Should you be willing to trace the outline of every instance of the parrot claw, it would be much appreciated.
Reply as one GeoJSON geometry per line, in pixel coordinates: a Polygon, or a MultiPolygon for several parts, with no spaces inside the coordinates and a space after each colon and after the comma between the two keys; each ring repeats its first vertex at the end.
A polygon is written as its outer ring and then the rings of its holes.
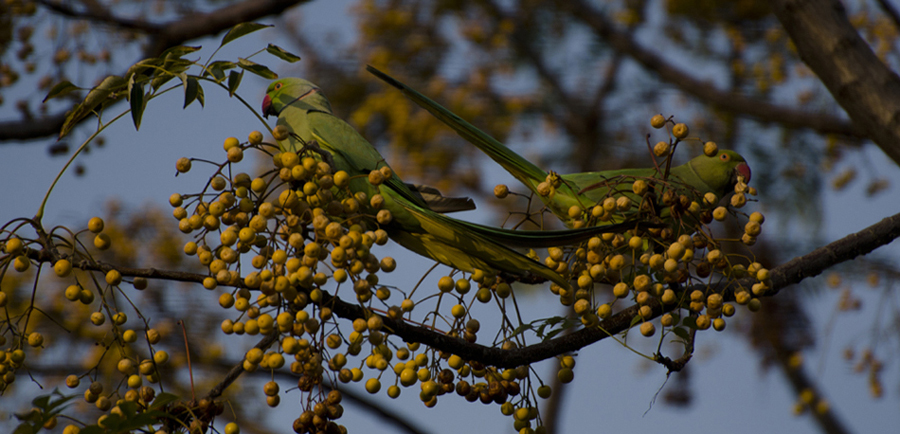
{"type": "Polygon", "coordinates": [[[335,166],[332,154],[322,149],[316,140],[312,140],[308,142],[304,142],[301,152],[308,152],[306,151],[314,152],[320,155],[323,161],[330,165],[333,169],[335,166]]]}

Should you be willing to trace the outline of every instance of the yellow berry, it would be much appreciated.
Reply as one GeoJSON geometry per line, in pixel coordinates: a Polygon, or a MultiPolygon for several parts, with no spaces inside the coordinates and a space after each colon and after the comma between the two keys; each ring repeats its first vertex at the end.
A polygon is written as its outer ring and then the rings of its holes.
{"type": "Polygon", "coordinates": [[[366,391],[367,391],[372,394],[373,394],[377,393],[380,389],[381,385],[380,381],[376,378],[370,378],[370,379],[366,381],[365,386],[366,391]]]}
{"type": "Polygon", "coordinates": [[[537,393],[540,398],[544,399],[548,399],[552,394],[552,390],[550,386],[546,385],[542,385],[537,389],[537,393]]]}
{"type": "Polygon", "coordinates": [[[601,304],[597,309],[597,314],[601,319],[605,319],[609,317],[611,314],[612,310],[610,305],[608,304],[601,304]]]}
{"type": "Polygon", "coordinates": [[[713,218],[718,221],[724,221],[728,214],[727,209],[722,206],[718,206],[720,207],[715,208],[713,212],[713,218]]]}
{"type": "Polygon", "coordinates": [[[223,147],[225,151],[227,151],[232,148],[238,146],[239,146],[239,142],[237,138],[233,137],[229,137],[224,140],[223,147]]]}
{"type": "Polygon", "coordinates": [[[655,327],[653,323],[651,322],[645,322],[641,324],[640,329],[641,334],[646,337],[650,337],[654,335],[655,333],[655,327]]]}
{"type": "Polygon", "coordinates": [[[176,170],[181,173],[187,173],[191,168],[192,164],[191,160],[185,157],[181,157],[176,162],[176,170]]]}
{"type": "MultiPolygon", "coordinates": [[[[240,430],[239,426],[235,423],[234,422],[230,422],[225,426],[224,430],[224,434],[240,434],[240,430]]],[[[254,133],[259,133],[255,131],[254,133]]],[[[252,134],[251,132],[251,138],[252,136],[253,132],[252,134]]]]}
{"type": "Polygon", "coordinates": [[[465,279],[460,279],[456,281],[455,286],[456,289],[459,294],[465,294],[469,292],[471,288],[471,285],[469,281],[465,279]]]}
{"type": "Polygon", "coordinates": [[[277,125],[273,130],[273,137],[279,141],[287,139],[290,135],[290,133],[286,127],[282,125],[277,125]]]}
{"type": "Polygon", "coordinates": [[[642,249],[644,244],[644,242],[642,238],[638,236],[633,236],[629,239],[628,243],[629,247],[634,250],[642,249]]]}
{"type": "Polygon", "coordinates": [[[716,143],[714,142],[710,141],[705,143],[704,144],[703,151],[706,156],[712,157],[718,154],[718,148],[716,143]]]}
{"type": "Polygon", "coordinates": [[[248,136],[248,142],[252,145],[256,145],[261,143],[263,139],[263,134],[259,131],[253,130],[248,136]]]}
{"type": "Polygon", "coordinates": [[[368,180],[373,186],[377,186],[381,184],[385,181],[385,178],[381,171],[375,170],[370,171],[368,176],[368,180]]]}
{"type": "Polygon", "coordinates": [[[448,276],[444,276],[439,279],[438,285],[438,289],[442,292],[449,292],[453,290],[455,284],[452,278],[448,276]]]}
{"type": "Polygon", "coordinates": [[[635,181],[632,185],[632,190],[636,195],[643,196],[647,192],[649,188],[647,182],[641,179],[635,181]]]}
{"type": "Polygon", "coordinates": [[[265,180],[261,178],[256,178],[254,179],[253,179],[250,185],[250,189],[255,192],[258,193],[264,192],[267,186],[267,184],[265,180]]]}
{"type": "Polygon", "coordinates": [[[669,327],[673,325],[674,323],[674,318],[671,314],[667,313],[663,315],[662,315],[660,319],[661,325],[665,327],[669,327]]]}
{"type": "Polygon", "coordinates": [[[148,341],[151,345],[155,345],[156,344],[160,341],[161,337],[161,336],[158,330],[152,328],[147,330],[146,335],[148,341]]]}
{"type": "Polygon", "coordinates": [[[44,341],[42,334],[38,332],[33,332],[29,334],[27,339],[28,343],[31,347],[38,347],[42,345],[44,341]]]}
{"type": "Polygon", "coordinates": [[[765,220],[764,215],[759,212],[754,212],[750,214],[749,219],[751,222],[755,222],[759,224],[763,224],[765,220]]]}
{"type": "Polygon", "coordinates": [[[689,133],[689,130],[687,125],[683,123],[679,123],[672,127],[672,133],[675,138],[679,139],[683,139],[687,137],[689,133]]]}
{"type": "Polygon", "coordinates": [[[217,286],[217,282],[216,278],[212,277],[205,277],[202,283],[203,287],[209,290],[215,289],[217,286]]]}
{"type": "Polygon", "coordinates": [[[94,217],[89,220],[88,224],[88,228],[90,232],[97,233],[101,232],[104,228],[104,221],[99,217],[94,217]]]}
{"type": "Polygon", "coordinates": [[[111,245],[111,240],[109,236],[104,233],[100,233],[95,236],[94,241],[94,246],[100,250],[104,250],[108,249],[111,245]]]}
{"type": "Polygon", "coordinates": [[[754,237],[758,236],[761,232],[761,227],[759,223],[754,221],[749,221],[745,226],[745,233],[750,236],[754,237]]]}
{"type": "Polygon", "coordinates": [[[229,162],[236,163],[242,161],[243,157],[243,149],[239,147],[234,147],[227,150],[227,158],[229,162]]]}
{"type": "Polygon", "coordinates": [[[654,115],[651,119],[651,126],[656,129],[661,129],[664,125],[665,127],[666,119],[662,114],[656,114],[658,115],[654,115]]]}
{"type": "Polygon", "coordinates": [[[376,215],[376,219],[378,223],[384,225],[389,224],[392,220],[392,215],[390,211],[386,209],[380,209],[376,215]]]}
{"type": "Polygon", "coordinates": [[[122,280],[122,274],[118,271],[113,269],[107,272],[105,277],[105,281],[110,285],[114,286],[120,284],[122,280]]]}
{"type": "Polygon", "coordinates": [[[54,265],[54,271],[56,275],[60,277],[64,277],[68,276],[71,272],[72,266],[71,262],[65,259],[62,259],[57,261],[54,265]]]}
{"type": "Polygon", "coordinates": [[[5,252],[11,254],[15,254],[20,252],[24,247],[24,245],[20,239],[16,237],[10,237],[6,242],[4,248],[5,252]]]}
{"type": "Polygon", "coordinates": [[[68,388],[75,388],[79,386],[80,382],[80,381],[79,377],[73,374],[68,376],[67,376],[65,381],[68,388]]]}
{"type": "Polygon", "coordinates": [[[93,312],[90,317],[90,321],[95,325],[99,326],[105,323],[105,315],[101,312],[93,312]]]}
{"type": "Polygon", "coordinates": [[[664,157],[669,155],[670,151],[670,144],[664,141],[660,141],[654,145],[653,150],[654,154],[658,157],[664,157]]]}
{"type": "Polygon", "coordinates": [[[504,184],[499,184],[494,187],[493,193],[494,192],[495,197],[502,199],[508,196],[509,192],[508,186],[504,184]]]}
{"type": "Polygon", "coordinates": [[[561,368],[558,373],[558,378],[560,382],[564,384],[569,383],[574,380],[574,371],[570,368],[561,368]]]}

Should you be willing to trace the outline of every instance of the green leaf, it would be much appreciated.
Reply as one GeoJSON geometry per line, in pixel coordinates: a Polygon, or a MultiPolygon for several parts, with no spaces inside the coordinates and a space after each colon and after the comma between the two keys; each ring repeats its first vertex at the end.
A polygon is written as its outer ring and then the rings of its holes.
{"type": "Polygon", "coordinates": [[[220,45],[220,47],[225,45],[236,39],[261,29],[274,26],[270,25],[266,25],[257,23],[240,23],[231,28],[224,36],[220,45]]]}
{"type": "Polygon", "coordinates": [[[639,315],[635,315],[631,320],[629,328],[633,327],[637,324],[641,322],[642,322],[643,318],[639,315]]]}
{"type": "Polygon", "coordinates": [[[147,58],[137,62],[130,67],[129,68],[124,76],[125,78],[129,78],[133,75],[153,75],[146,73],[151,70],[155,71],[157,67],[163,64],[163,59],[159,58],[147,58]]]}
{"type": "Polygon", "coordinates": [[[151,87],[155,90],[157,90],[163,85],[173,78],[175,76],[170,74],[166,73],[154,77],[151,81],[151,87]]]}
{"type": "Polygon", "coordinates": [[[681,338],[686,342],[690,342],[690,336],[688,330],[682,327],[677,327],[672,330],[675,334],[675,335],[681,338]]]}
{"type": "Polygon", "coordinates": [[[32,402],[33,407],[37,407],[38,408],[43,409],[47,407],[50,401],[51,397],[51,395],[47,394],[49,395],[42,395],[35,398],[32,402]]]}
{"type": "Polygon", "coordinates": [[[193,62],[182,59],[169,59],[161,66],[161,70],[158,70],[151,82],[152,89],[157,90],[164,84],[179,74],[185,72],[189,67],[193,65],[193,62]]]}
{"type": "Polygon", "coordinates": [[[198,92],[197,99],[201,106],[205,108],[205,97],[204,93],[203,88],[198,86],[198,92]]]}
{"type": "Polygon", "coordinates": [[[285,50],[280,47],[270,43],[266,49],[267,52],[287,62],[292,63],[299,61],[301,58],[285,50]]]}
{"type": "Polygon", "coordinates": [[[116,76],[108,76],[99,85],[92,89],[81,103],[77,105],[69,112],[60,132],[59,139],[68,134],[74,127],[79,122],[95,110],[99,105],[120,99],[123,95],[114,93],[124,89],[127,83],[122,77],[116,76]]]}
{"type": "Polygon", "coordinates": [[[682,325],[683,325],[690,328],[695,329],[697,328],[696,321],[695,317],[685,317],[682,321],[682,325]]]}
{"type": "Polygon", "coordinates": [[[203,47],[199,46],[192,46],[178,45],[170,48],[164,51],[159,57],[163,59],[170,58],[179,58],[187,54],[198,51],[203,47]]]}
{"type": "Polygon", "coordinates": [[[208,66],[207,71],[204,72],[204,77],[207,73],[210,74],[215,78],[217,82],[222,82],[225,78],[225,71],[238,67],[234,62],[226,61],[217,61],[212,63],[208,66]]]}
{"type": "Polygon", "coordinates": [[[239,58],[238,65],[241,68],[257,75],[263,78],[271,80],[278,78],[278,75],[270,70],[264,65],[258,64],[242,58],[239,58]]]}
{"type": "Polygon", "coordinates": [[[136,130],[139,130],[143,113],[145,106],[143,85],[139,83],[135,83],[134,76],[132,76],[128,84],[129,89],[128,93],[132,117],[136,130]]]}
{"type": "Polygon", "coordinates": [[[69,93],[76,90],[81,89],[68,81],[62,81],[54,86],[48,93],[42,102],[46,103],[45,102],[53,98],[59,97],[69,93]]]}
{"type": "Polygon", "coordinates": [[[157,410],[162,408],[169,404],[178,400],[179,398],[178,396],[170,393],[159,393],[153,401],[149,408],[153,410],[157,410]]]}
{"type": "Polygon", "coordinates": [[[243,71],[239,73],[236,71],[231,71],[229,74],[228,84],[227,85],[229,93],[229,96],[233,96],[237,89],[242,79],[243,75],[243,71]]]}
{"type": "Polygon", "coordinates": [[[200,89],[199,81],[194,77],[186,77],[182,78],[184,84],[185,100],[183,108],[187,107],[197,98],[200,93],[200,89]]]}
{"type": "Polygon", "coordinates": [[[14,430],[13,434],[36,434],[41,427],[34,427],[26,423],[22,423],[14,430]]]}
{"type": "Polygon", "coordinates": [[[547,335],[542,338],[545,340],[547,340],[551,339],[564,330],[565,329],[561,328],[559,329],[555,329],[546,334],[547,335]]]}

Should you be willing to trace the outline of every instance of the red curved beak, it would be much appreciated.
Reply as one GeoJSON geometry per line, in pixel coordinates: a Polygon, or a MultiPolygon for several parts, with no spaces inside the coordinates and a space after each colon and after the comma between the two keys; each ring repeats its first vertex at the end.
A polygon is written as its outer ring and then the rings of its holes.
{"type": "Polygon", "coordinates": [[[265,95],[262,105],[262,113],[266,119],[269,115],[273,115],[277,116],[278,114],[273,110],[272,105],[272,101],[269,95],[265,95]]]}
{"type": "Polygon", "coordinates": [[[741,163],[735,167],[736,172],[742,176],[743,176],[745,184],[750,182],[751,176],[751,170],[749,166],[745,163],[741,163]]]}

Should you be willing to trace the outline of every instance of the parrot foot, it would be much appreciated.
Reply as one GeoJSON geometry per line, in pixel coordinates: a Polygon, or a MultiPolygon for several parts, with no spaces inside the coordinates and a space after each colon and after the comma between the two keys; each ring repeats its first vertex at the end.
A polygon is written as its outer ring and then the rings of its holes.
{"type": "Polygon", "coordinates": [[[300,151],[301,153],[308,152],[314,152],[320,155],[323,161],[330,165],[334,170],[335,164],[332,155],[327,151],[321,148],[316,140],[312,140],[308,142],[304,142],[302,149],[300,151]]]}
{"type": "Polygon", "coordinates": [[[502,280],[508,283],[515,282],[519,282],[527,284],[539,284],[544,283],[548,281],[548,279],[541,276],[531,274],[523,275],[518,275],[506,272],[501,271],[497,274],[502,280]]]}

